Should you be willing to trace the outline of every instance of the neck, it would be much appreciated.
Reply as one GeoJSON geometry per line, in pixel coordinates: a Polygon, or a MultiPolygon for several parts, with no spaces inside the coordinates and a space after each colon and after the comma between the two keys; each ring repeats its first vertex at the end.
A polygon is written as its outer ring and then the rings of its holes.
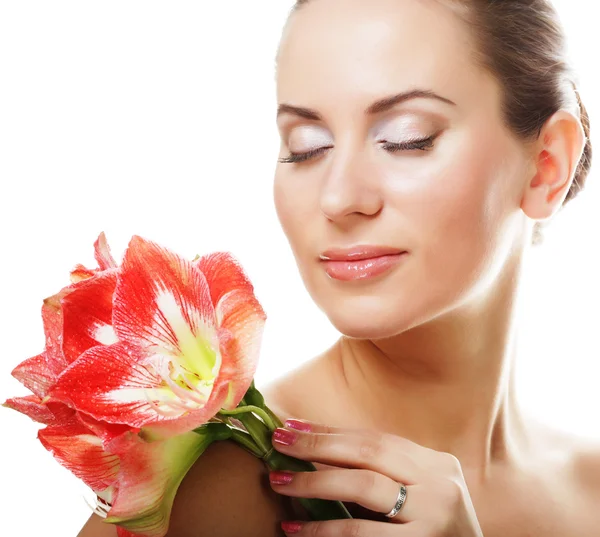
{"type": "Polygon", "coordinates": [[[516,297],[516,276],[508,271],[486,297],[390,338],[375,340],[340,337],[331,354],[332,366],[337,370],[332,376],[341,383],[336,387],[342,394],[352,422],[404,437],[431,449],[451,453],[459,459],[464,471],[474,474],[475,479],[486,480],[495,464],[518,463],[526,448],[527,430],[516,402],[514,386],[514,364],[516,353],[516,301],[506,297],[516,297]]]}

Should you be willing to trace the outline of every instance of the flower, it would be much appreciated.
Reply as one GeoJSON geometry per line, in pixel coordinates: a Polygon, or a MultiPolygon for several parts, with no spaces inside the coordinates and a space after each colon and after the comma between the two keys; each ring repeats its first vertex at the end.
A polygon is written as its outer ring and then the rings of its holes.
{"type": "Polygon", "coordinates": [[[134,235],[125,252],[122,264],[118,270],[108,269],[80,283],[80,287],[62,299],[65,317],[64,346],[78,356],[51,387],[48,394],[98,419],[139,428],[148,440],[162,439],[192,430],[209,421],[219,410],[236,408],[251,384],[257,367],[260,342],[266,316],[253,292],[253,287],[240,266],[230,254],[222,252],[213,253],[190,262],[151,241],[134,235]]]}
{"type": "MultiPolygon", "coordinates": [[[[38,433],[38,439],[58,461],[86,483],[96,493],[98,503],[94,511],[116,526],[119,537],[162,537],[167,533],[174,497],[183,478],[200,455],[215,440],[233,439],[272,468],[316,469],[312,464],[288,457],[272,449],[270,437],[276,425],[282,426],[254,385],[261,337],[266,317],[241,266],[228,252],[217,252],[188,261],[153,242],[133,235],[119,267],[112,256],[103,232],[94,243],[97,268],[89,269],[79,263],[70,271],[71,284],[43,301],[42,314],[45,337],[45,351],[22,362],[11,373],[33,394],[9,399],[2,405],[14,409],[45,425],[38,433]]],[[[340,502],[303,500],[315,519],[351,516],[340,502]]]]}
{"type": "MultiPolygon", "coordinates": [[[[224,405],[237,406],[253,377],[264,313],[251,294],[252,288],[239,267],[229,254],[211,254],[191,264],[150,242],[134,236],[126,253],[124,267],[116,266],[103,232],[94,244],[98,268],[90,269],[78,264],[71,272],[71,284],[43,301],[42,312],[46,344],[45,350],[15,367],[12,374],[34,394],[8,399],[3,406],[14,409],[45,425],[38,433],[39,440],[58,461],[86,483],[99,497],[96,512],[118,526],[120,536],[130,535],[128,527],[137,535],[160,536],[166,533],[175,492],[190,467],[211,442],[223,436],[223,429],[191,430],[209,421],[224,405]],[[139,436],[140,428],[130,416],[121,415],[122,405],[108,413],[94,412],[95,399],[78,397],[83,386],[94,387],[81,371],[97,376],[108,366],[106,380],[115,380],[110,367],[119,364],[123,375],[156,367],[157,362],[145,364],[135,362],[147,348],[136,345],[136,326],[152,334],[156,327],[136,325],[130,330],[129,317],[139,322],[157,317],[158,310],[152,310],[147,295],[131,296],[140,292],[139,283],[156,290],[162,284],[163,296],[186,297],[185,311],[168,311],[161,326],[167,336],[179,336],[169,341],[187,351],[170,359],[188,359],[186,371],[194,371],[194,359],[225,356],[208,386],[217,386],[210,409],[204,408],[203,418],[197,412],[193,420],[189,420],[190,400],[201,400],[172,381],[173,394],[178,393],[175,406],[183,420],[166,438],[139,436]],[[218,352],[214,352],[200,336],[207,327],[220,335],[218,352]],[[186,326],[176,324],[183,319],[196,324],[186,332],[186,326]],[[198,324],[197,310],[204,314],[205,325],[198,324]],[[127,359],[132,371],[125,372],[122,367],[127,359]],[[94,356],[104,356],[106,361],[92,362],[94,356]],[[174,263],[169,267],[163,265],[166,257],[174,263]],[[119,340],[117,333],[124,334],[124,341],[119,340]],[[250,324],[253,314],[258,322],[250,324]],[[112,326],[115,315],[117,330],[112,326]],[[178,274],[175,267],[184,267],[178,274]]],[[[150,411],[150,422],[173,415],[144,395],[150,411]]],[[[202,361],[197,368],[202,372],[206,365],[202,361]]],[[[161,389],[153,383],[151,390],[161,389]]],[[[157,353],[155,359],[165,358],[157,353]]]]}

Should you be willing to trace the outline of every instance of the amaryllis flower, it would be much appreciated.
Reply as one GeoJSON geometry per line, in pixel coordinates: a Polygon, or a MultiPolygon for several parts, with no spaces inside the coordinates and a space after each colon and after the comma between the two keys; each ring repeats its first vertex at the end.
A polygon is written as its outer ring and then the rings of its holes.
{"type": "MultiPolygon", "coordinates": [[[[34,393],[7,400],[4,404],[47,426],[38,432],[38,438],[60,463],[84,481],[96,494],[99,503],[94,511],[116,526],[119,537],[162,537],[167,533],[172,505],[178,486],[194,462],[214,440],[232,439],[266,462],[271,469],[316,470],[312,464],[283,455],[269,448],[272,431],[282,425],[253,384],[265,315],[242,268],[229,253],[217,252],[188,261],[154,243],[133,235],[119,267],[112,257],[103,233],[94,244],[98,268],[90,269],[78,264],[71,272],[71,284],[45,300],[41,310],[46,340],[45,351],[19,364],[11,373],[34,393]]],[[[341,502],[304,500],[313,518],[326,520],[350,516],[341,502]]]]}
{"type": "MultiPolygon", "coordinates": [[[[113,349],[120,341],[113,326],[113,297],[117,288],[119,267],[114,263],[103,233],[94,244],[98,268],[92,270],[78,264],[71,272],[71,284],[43,301],[42,310],[46,347],[42,353],[24,361],[13,370],[12,375],[32,391],[32,395],[8,399],[3,405],[18,411],[45,425],[38,433],[39,442],[65,467],[90,487],[97,496],[98,502],[95,512],[117,526],[118,537],[144,536],[161,537],[166,534],[175,493],[181,481],[191,466],[211,442],[222,437],[223,429],[217,434],[214,429],[178,434],[161,441],[150,442],[139,435],[140,428],[125,422],[129,420],[107,420],[92,415],[73,403],[77,398],[65,391],[66,382],[56,383],[67,373],[72,375],[80,358],[87,362],[90,355],[103,349],[113,349]],[[53,390],[63,395],[60,399],[53,396],[53,390]]],[[[245,342],[244,337],[252,338],[253,334],[245,331],[243,302],[243,273],[234,270],[222,276],[231,277],[232,288],[219,287],[218,271],[230,265],[210,264],[210,256],[205,261],[208,275],[215,284],[208,292],[207,303],[214,297],[219,307],[213,314],[233,328],[237,327],[236,338],[225,328],[220,328],[228,355],[243,361],[246,355],[234,355],[235,346],[245,342]],[[220,301],[224,293],[230,293],[230,300],[220,301]]],[[[139,348],[126,338],[123,342],[139,353],[139,348]]],[[[230,380],[244,379],[247,375],[229,375],[230,380]]],[[[82,388],[82,384],[72,385],[75,392],[82,388]]],[[[222,390],[227,397],[231,392],[222,390]]]]}
{"type": "Polygon", "coordinates": [[[50,395],[97,419],[142,428],[146,439],[161,439],[186,432],[208,422],[222,409],[235,409],[250,386],[257,367],[260,342],[266,316],[253,292],[253,287],[240,265],[228,252],[218,252],[188,261],[153,242],[134,235],[129,243],[120,268],[106,270],[87,281],[79,282],[80,287],[62,300],[65,316],[64,351],[70,363],[49,391],[50,395]],[[112,304],[111,320],[107,315],[112,304]]]}

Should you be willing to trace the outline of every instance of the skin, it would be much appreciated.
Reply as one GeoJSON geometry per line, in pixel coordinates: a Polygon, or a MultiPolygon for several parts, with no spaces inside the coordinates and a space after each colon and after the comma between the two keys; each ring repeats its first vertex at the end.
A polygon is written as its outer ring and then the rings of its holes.
{"type": "MultiPolygon", "coordinates": [[[[313,121],[287,113],[276,119],[281,138],[280,158],[324,146],[329,149],[305,163],[278,163],[274,184],[274,204],[309,294],[343,336],[330,348],[261,390],[270,407],[283,419],[290,417],[309,419],[315,428],[290,447],[272,443],[277,450],[314,462],[322,472],[298,474],[291,486],[272,485],[278,496],[327,497],[345,501],[354,517],[381,522],[352,535],[409,535],[406,524],[390,524],[381,514],[389,510],[398,488],[393,480],[421,484],[409,493],[399,521],[435,519],[436,527],[419,526],[413,535],[498,537],[592,535],[597,530],[600,481],[600,454],[531,421],[516,404],[514,388],[514,362],[518,331],[516,312],[521,271],[528,255],[533,222],[553,217],[566,196],[583,149],[584,132],[575,114],[563,109],[548,120],[538,140],[525,144],[501,123],[499,84],[470,61],[473,48],[468,30],[447,6],[430,0],[314,0],[292,16],[284,30],[278,56],[277,102],[314,109],[323,117],[313,121]],[[373,280],[344,283],[328,278],[317,258],[324,249],[368,243],[410,250],[404,264],[373,280]],[[414,99],[367,118],[362,112],[375,100],[414,88],[429,89],[457,104],[450,105],[431,99],[414,99]],[[348,470],[332,471],[336,467],[366,467],[357,457],[361,447],[375,439],[384,448],[368,460],[374,476],[370,489],[348,470]],[[439,134],[428,151],[387,152],[381,141],[398,142],[439,134]]],[[[186,536],[211,519],[223,535],[236,535],[266,520],[268,526],[253,534],[266,535],[285,514],[271,508],[278,500],[257,487],[263,464],[251,456],[237,460],[238,446],[227,452],[222,445],[202,456],[187,476],[175,500],[170,535],[186,536]],[[229,510],[232,504],[256,519],[228,532],[222,525],[236,523],[229,510]],[[221,485],[212,505],[198,500],[221,485]],[[223,479],[219,468],[237,468],[223,479]]],[[[112,536],[117,532],[93,515],[79,536],[112,536]]],[[[321,535],[341,535],[341,526],[321,525],[321,535]]],[[[295,504],[295,518],[308,519],[295,504]]]]}
{"type": "MultiPolygon", "coordinates": [[[[568,457],[574,452],[587,452],[586,443],[551,431],[527,416],[517,403],[514,388],[514,364],[518,339],[517,311],[522,270],[530,250],[533,223],[555,216],[566,196],[584,147],[585,136],[579,119],[571,110],[560,110],[547,121],[537,141],[524,143],[501,121],[501,88],[492,75],[479,69],[472,61],[473,45],[467,26],[445,4],[431,0],[314,0],[288,19],[278,52],[277,103],[311,109],[322,115],[317,121],[285,111],[276,118],[281,140],[279,159],[325,147],[321,153],[301,163],[277,163],[273,201],[309,295],[343,335],[330,349],[260,390],[282,416],[305,418],[324,425],[368,429],[403,438],[458,459],[486,535],[503,526],[507,517],[523,531],[530,525],[534,535],[549,535],[558,530],[557,511],[543,503],[568,501],[552,492],[558,475],[571,490],[572,514],[587,505],[587,515],[577,518],[589,522],[591,492],[581,479],[581,466],[568,457]],[[360,244],[388,245],[410,251],[404,263],[376,278],[345,283],[328,277],[318,257],[326,249],[360,244]],[[456,104],[421,98],[407,101],[373,116],[362,112],[376,100],[415,88],[430,90],[456,104]],[[432,149],[387,152],[382,142],[399,142],[436,135],[432,149]],[[540,508],[529,518],[518,507],[539,501],[540,508]],[[539,519],[557,522],[540,533],[539,519]],[[506,497],[507,486],[513,488],[512,499],[506,497]]],[[[586,476],[598,475],[598,451],[586,457],[586,476]]],[[[581,531],[572,521],[560,531],[581,531]]],[[[294,454],[315,461],[307,452],[294,454]]]]}

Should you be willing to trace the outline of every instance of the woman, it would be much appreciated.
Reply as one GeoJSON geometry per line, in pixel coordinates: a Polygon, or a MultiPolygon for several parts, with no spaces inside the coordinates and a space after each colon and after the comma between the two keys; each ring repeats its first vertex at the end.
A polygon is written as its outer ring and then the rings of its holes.
{"type": "MultiPolygon", "coordinates": [[[[600,519],[600,451],[594,444],[549,430],[524,414],[515,401],[513,366],[518,336],[517,307],[521,274],[530,246],[539,242],[539,227],[582,189],[591,161],[588,118],[564,60],[564,38],[554,10],[545,0],[306,0],[298,2],[285,28],[278,54],[278,126],[282,142],[274,187],[276,208],[309,294],[343,335],[332,347],[262,390],[268,403],[282,418],[295,417],[311,421],[313,432],[297,432],[293,446],[272,442],[276,449],[314,462],[320,472],[298,473],[289,484],[264,483],[265,466],[232,443],[213,444],[184,480],[176,498],[169,535],[283,535],[278,524],[287,518],[306,522],[297,535],[374,537],[579,536],[596,534],[600,519]],[[355,519],[310,523],[294,497],[317,497],[344,501],[355,519]]],[[[80,535],[115,535],[93,517],[80,535]]],[[[292,428],[280,437],[289,441],[292,428]]]]}

